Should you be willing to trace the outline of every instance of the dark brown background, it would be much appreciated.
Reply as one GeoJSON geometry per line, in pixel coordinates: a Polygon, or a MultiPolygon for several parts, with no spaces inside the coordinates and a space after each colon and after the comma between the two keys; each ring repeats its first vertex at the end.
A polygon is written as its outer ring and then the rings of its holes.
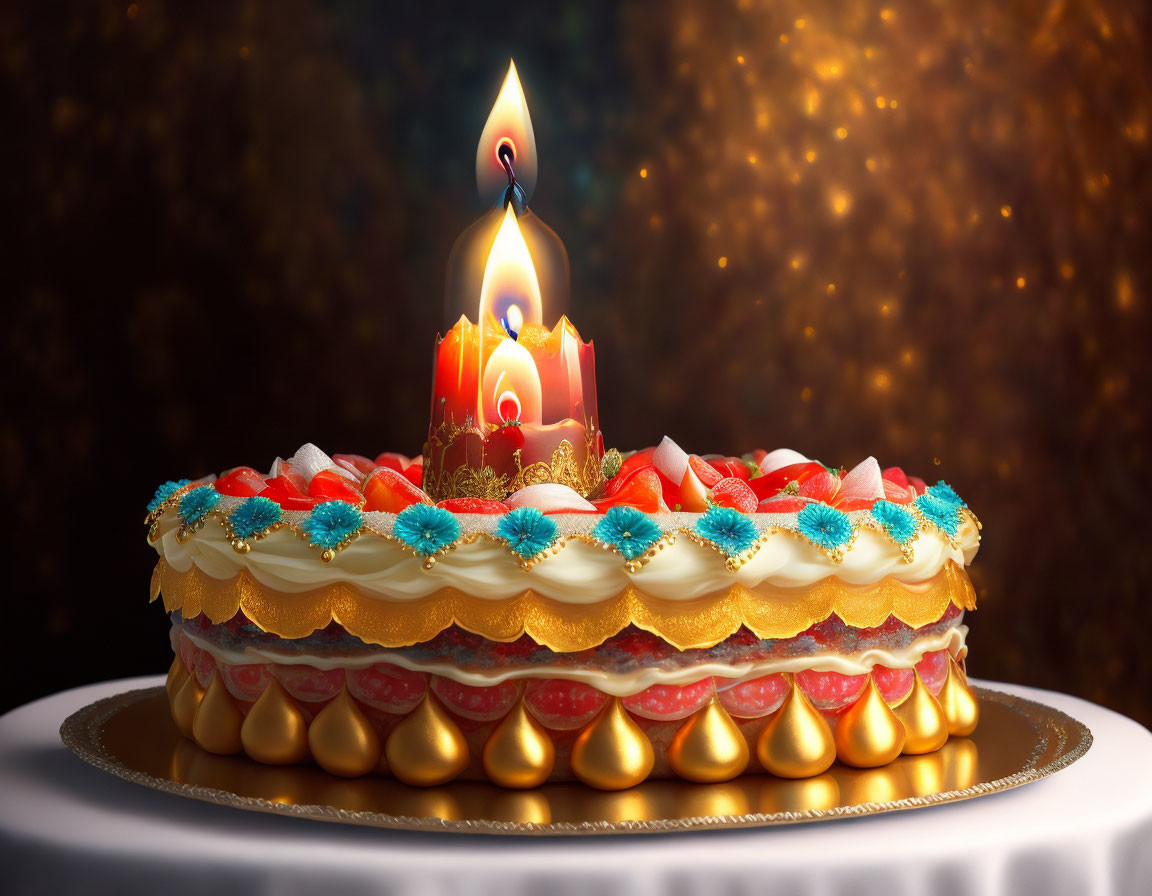
{"type": "Polygon", "coordinates": [[[484,210],[472,186],[473,148],[508,61],[515,55],[531,104],[542,165],[533,207],[566,241],[573,267],[572,318],[597,343],[603,429],[621,449],[654,443],[667,431],[691,450],[733,452],[786,445],[846,466],[868,455],[956,485],[985,523],[970,662],[976,674],[1075,692],[1151,723],[1149,457],[1152,91],[1148,13],[1122,2],[825,2],[450,4],[264,2],[144,3],[29,4],[0,12],[0,292],[5,313],[0,427],[6,626],[1,704],[8,706],[64,686],[167,667],[166,620],[145,598],[152,555],[144,543],[143,506],[160,480],[248,463],[264,468],[308,439],[331,451],[417,451],[425,433],[432,337],[441,325],[442,276],[451,241],[484,210]]]}

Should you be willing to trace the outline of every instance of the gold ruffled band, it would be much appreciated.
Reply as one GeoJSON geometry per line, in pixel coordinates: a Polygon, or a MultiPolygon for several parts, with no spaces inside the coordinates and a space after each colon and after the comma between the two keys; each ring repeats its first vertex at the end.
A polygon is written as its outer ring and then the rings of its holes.
{"type": "Polygon", "coordinates": [[[754,590],[735,584],[723,591],[691,600],[660,599],[629,587],[615,597],[592,606],[566,604],[528,590],[510,599],[494,600],[475,597],[449,587],[422,598],[401,602],[375,597],[345,582],[297,593],[279,592],[262,585],[246,571],[226,581],[212,578],[195,567],[180,573],[161,558],[152,575],[151,600],[162,594],[166,611],[180,610],[185,619],[204,614],[217,625],[241,612],[262,629],[287,639],[301,639],[334,621],[365,642],[395,648],[428,641],[453,624],[493,641],[511,642],[525,634],[556,652],[574,652],[595,647],[630,625],[651,632],[681,650],[710,647],[745,627],[762,639],[790,638],[834,614],[850,627],[879,627],[890,615],[915,629],[939,620],[951,603],[968,611],[976,608],[975,592],[965,571],[951,560],[937,575],[921,583],[907,584],[888,577],[873,585],[853,586],[832,575],[803,589],[763,585],[754,590]]]}

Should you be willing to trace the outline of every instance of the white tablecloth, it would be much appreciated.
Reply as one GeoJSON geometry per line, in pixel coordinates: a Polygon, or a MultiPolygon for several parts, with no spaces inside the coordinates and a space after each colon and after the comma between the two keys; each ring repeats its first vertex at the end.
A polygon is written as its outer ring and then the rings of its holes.
{"type": "Polygon", "coordinates": [[[866,818],[762,829],[600,838],[493,838],[369,829],[240,811],[155,792],[107,775],[71,755],[59,742],[58,725],[74,710],[103,696],[162,683],[160,676],[109,682],[60,693],[0,716],[0,891],[7,893],[162,893],[163,895],[417,893],[421,896],[470,893],[498,896],[582,894],[842,894],[1020,894],[1152,893],[1152,733],[1121,715],[1067,695],[1014,686],[987,684],[1057,707],[1089,725],[1096,741],[1085,757],[1054,776],[1008,792],[954,804],[866,818]]]}

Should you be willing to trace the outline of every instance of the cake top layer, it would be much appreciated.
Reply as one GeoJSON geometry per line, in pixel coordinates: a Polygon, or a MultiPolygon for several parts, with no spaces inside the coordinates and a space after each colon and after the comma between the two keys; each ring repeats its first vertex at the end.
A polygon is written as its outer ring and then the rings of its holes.
{"type": "Polygon", "coordinates": [[[542,597],[583,605],[613,598],[630,586],[661,599],[690,600],[735,585],[751,589],[804,587],[833,576],[850,585],[870,585],[888,578],[907,583],[926,582],[950,564],[969,565],[979,545],[979,523],[956,493],[943,482],[930,487],[894,468],[883,472],[871,458],[844,474],[789,452],[764,453],[759,468],[737,458],[704,459],[688,456],[680,490],[670,490],[658,448],[655,463],[637,463],[643,452],[622,460],[601,497],[589,503],[561,485],[530,485],[503,502],[468,499],[431,504],[415,483],[414,463],[398,455],[381,455],[376,462],[339,455],[331,459],[310,445],[288,461],[278,460],[267,477],[242,467],[214,479],[165,483],[149,505],[149,541],[177,572],[195,568],[215,579],[230,579],[245,570],[270,589],[295,593],[344,581],[385,600],[409,601],[449,588],[488,599],[511,598],[530,589],[542,597]],[[700,512],[668,511],[668,498],[690,503],[695,478],[707,499],[700,512]]]}

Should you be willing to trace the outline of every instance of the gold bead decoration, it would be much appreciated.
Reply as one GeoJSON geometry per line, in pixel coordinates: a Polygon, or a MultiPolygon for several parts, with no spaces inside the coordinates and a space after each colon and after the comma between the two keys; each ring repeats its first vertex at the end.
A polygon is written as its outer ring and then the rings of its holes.
{"type": "Polygon", "coordinates": [[[194,674],[189,674],[184,682],[176,692],[171,703],[172,714],[176,725],[183,736],[189,739],[194,739],[193,726],[196,713],[200,703],[205,695],[205,691],[194,674]]]}
{"type": "Polygon", "coordinates": [[[904,754],[921,754],[934,752],[944,745],[949,736],[947,720],[940,704],[924,684],[918,672],[914,672],[913,690],[892,710],[904,727],[905,739],[903,750],[904,754]]]}
{"type": "Polygon", "coordinates": [[[174,658],[173,662],[168,672],[165,687],[169,702],[171,704],[176,693],[184,683],[189,674],[181,658],[178,653],[174,658]]]}
{"type": "Polygon", "coordinates": [[[584,783],[601,790],[620,790],[631,787],[644,781],[654,766],[654,752],[648,737],[628,715],[619,698],[614,698],[579,734],[573,744],[571,756],[571,766],[574,773],[584,783]]]}
{"type": "Polygon", "coordinates": [[[667,749],[667,756],[672,770],[680,777],[693,782],[714,783],[730,780],[743,772],[748,764],[750,753],[746,739],[725,709],[714,698],[710,703],[693,714],[677,731],[667,749]]]}
{"type": "Polygon", "coordinates": [[[213,678],[195,713],[193,725],[193,734],[197,743],[208,752],[224,755],[231,755],[242,751],[241,730],[244,718],[224,684],[221,675],[217,674],[213,678]]]}
{"type": "Polygon", "coordinates": [[[298,706],[293,702],[276,679],[270,679],[268,685],[249,711],[241,727],[241,739],[244,750],[248,756],[259,762],[271,765],[287,765],[301,762],[309,756],[307,721],[298,706]]]}
{"type": "Polygon", "coordinates": [[[431,694],[427,694],[422,702],[392,730],[386,742],[385,755],[392,774],[404,783],[416,786],[428,787],[446,783],[459,775],[468,766],[470,758],[468,744],[458,726],[431,694]]]}
{"type": "Polygon", "coordinates": [[[864,693],[845,713],[841,718],[834,737],[838,759],[848,765],[864,768],[881,766],[890,762],[900,754],[905,742],[904,727],[880,694],[873,681],[870,677],[864,693]]]}
{"type": "Polygon", "coordinates": [[[948,674],[937,698],[947,719],[948,733],[955,736],[967,736],[975,730],[979,719],[979,704],[967,684],[966,678],[954,659],[950,657],[948,661],[948,674]]]}
{"type": "Polygon", "coordinates": [[[768,720],[757,741],[757,757],[767,771],[781,778],[805,778],[821,774],[831,766],[836,757],[836,747],[828,724],[793,679],[790,692],[781,706],[768,720]]]}
{"type": "Polygon", "coordinates": [[[551,737],[539,722],[529,714],[521,698],[490,735],[482,751],[482,761],[485,771],[492,782],[503,787],[522,789],[537,787],[547,779],[553,769],[555,750],[551,737]]]}
{"type": "Polygon", "coordinates": [[[372,771],[378,763],[381,751],[379,738],[374,728],[349,695],[346,688],[342,688],[339,694],[316,715],[308,730],[308,745],[314,759],[326,772],[344,777],[357,777],[372,771]]]}

